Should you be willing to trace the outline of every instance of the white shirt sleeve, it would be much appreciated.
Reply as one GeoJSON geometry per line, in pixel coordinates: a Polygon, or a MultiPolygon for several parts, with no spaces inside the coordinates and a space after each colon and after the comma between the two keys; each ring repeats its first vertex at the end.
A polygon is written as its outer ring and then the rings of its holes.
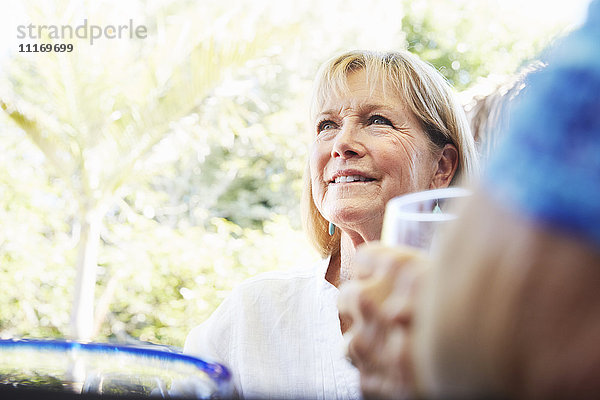
{"type": "Polygon", "coordinates": [[[244,397],[240,393],[239,380],[231,368],[230,350],[231,346],[232,323],[234,320],[231,314],[231,305],[234,301],[235,293],[233,293],[221,303],[221,304],[205,322],[197,326],[191,330],[186,339],[183,352],[210,362],[216,362],[227,367],[232,375],[233,393],[231,397],[235,399],[244,397]]]}
{"type": "Polygon", "coordinates": [[[229,345],[231,338],[231,326],[232,318],[228,307],[232,300],[228,297],[213,313],[205,322],[197,326],[191,330],[186,339],[183,352],[190,355],[224,364],[228,364],[229,360],[227,358],[229,345]]]}

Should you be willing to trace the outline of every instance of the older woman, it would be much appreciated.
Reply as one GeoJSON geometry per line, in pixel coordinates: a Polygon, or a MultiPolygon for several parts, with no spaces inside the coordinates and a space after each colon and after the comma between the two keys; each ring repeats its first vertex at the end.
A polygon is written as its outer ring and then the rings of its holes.
{"type": "Polygon", "coordinates": [[[231,367],[237,392],[242,397],[334,398],[351,399],[360,397],[358,372],[346,359],[341,351],[346,323],[340,323],[337,307],[338,285],[353,276],[352,259],[357,245],[379,239],[385,205],[389,199],[408,192],[448,186],[476,170],[475,147],[463,113],[445,80],[434,68],[406,52],[377,53],[354,51],[336,57],[325,63],[318,73],[311,111],[313,141],[305,181],[304,209],[307,231],[324,259],[314,267],[291,272],[272,272],[250,279],[235,290],[205,323],[193,330],[186,341],[185,352],[213,358],[231,367]]]}

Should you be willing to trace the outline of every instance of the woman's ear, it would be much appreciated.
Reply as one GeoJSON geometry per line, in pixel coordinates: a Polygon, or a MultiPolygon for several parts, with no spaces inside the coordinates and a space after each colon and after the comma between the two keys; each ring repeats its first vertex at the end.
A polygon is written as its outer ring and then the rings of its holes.
{"type": "Polygon", "coordinates": [[[432,189],[448,187],[453,178],[458,166],[458,151],[453,144],[446,144],[440,154],[437,164],[437,169],[434,174],[429,188],[432,189]]]}

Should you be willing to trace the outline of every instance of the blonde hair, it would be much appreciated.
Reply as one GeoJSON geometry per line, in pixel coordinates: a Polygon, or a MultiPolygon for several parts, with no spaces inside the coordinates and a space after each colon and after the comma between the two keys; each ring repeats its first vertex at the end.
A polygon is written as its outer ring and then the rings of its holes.
{"type": "MultiPolygon", "coordinates": [[[[478,164],[475,146],[464,112],[444,77],[429,64],[407,52],[386,52],[352,51],[335,57],[323,64],[317,73],[311,107],[311,121],[316,115],[331,95],[342,95],[348,91],[347,78],[352,72],[364,70],[370,87],[374,89],[379,81],[383,84],[384,91],[391,90],[403,98],[430,140],[432,150],[441,149],[448,143],[454,144],[459,152],[458,168],[450,184],[454,185],[477,173],[478,164]]],[[[307,165],[304,177],[302,202],[303,220],[307,234],[315,247],[324,258],[339,251],[340,235],[339,228],[332,237],[328,232],[328,222],[317,209],[312,197],[310,166],[307,165]]]]}

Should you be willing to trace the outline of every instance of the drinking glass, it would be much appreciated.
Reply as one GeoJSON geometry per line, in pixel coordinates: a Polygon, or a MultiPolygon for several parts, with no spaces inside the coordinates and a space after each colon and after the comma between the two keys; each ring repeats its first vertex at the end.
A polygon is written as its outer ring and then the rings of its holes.
{"type": "Polygon", "coordinates": [[[435,247],[438,240],[439,232],[448,222],[456,219],[455,209],[456,201],[468,197],[471,193],[468,189],[453,187],[416,192],[394,198],[388,202],[385,212],[381,238],[382,243],[387,246],[408,246],[428,252],[435,247]]]}
{"type": "Polygon", "coordinates": [[[11,393],[16,397],[35,398],[25,395],[39,392],[40,397],[58,398],[61,392],[67,399],[70,394],[97,399],[98,395],[133,398],[148,397],[168,398],[181,397],[199,399],[231,398],[232,392],[231,376],[227,368],[219,364],[176,352],[166,346],[150,345],[139,346],[81,342],[62,340],[10,339],[12,340],[0,340],[0,397],[11,393]],[[14,394],[9,390],[17,390],[14,394]]]}
{"type": "MultiPolygon", "coordinates": [[[[402,246],[409,247],[411,252],[415,250],[422,252],[425,256],[435,248],[442,228],[457,217],[455,210],[456,202],[469,196],[471,191],[461,188],[444,188],[412,193],[391,199],[386,206],[382,230],[381,241],[385,246],[396,247],[402,246]]],[[[412,295],[402,292],[397,292],[392,296],[395,280],[379,277],[367,278],[359,283],[353,282],[348,284],[353,289],[347,289],[345,293],[354,293],[361,292],[363,296],[370,296],[372,300],[379,303],[380,311],[393,314],[397,308],[398,298],[398,293],[402,293],[403,297],[412,295]]],[[[348,347],[356,332],[354,326],[343,334],[343,350],[349,359],[348,347]]]]}

